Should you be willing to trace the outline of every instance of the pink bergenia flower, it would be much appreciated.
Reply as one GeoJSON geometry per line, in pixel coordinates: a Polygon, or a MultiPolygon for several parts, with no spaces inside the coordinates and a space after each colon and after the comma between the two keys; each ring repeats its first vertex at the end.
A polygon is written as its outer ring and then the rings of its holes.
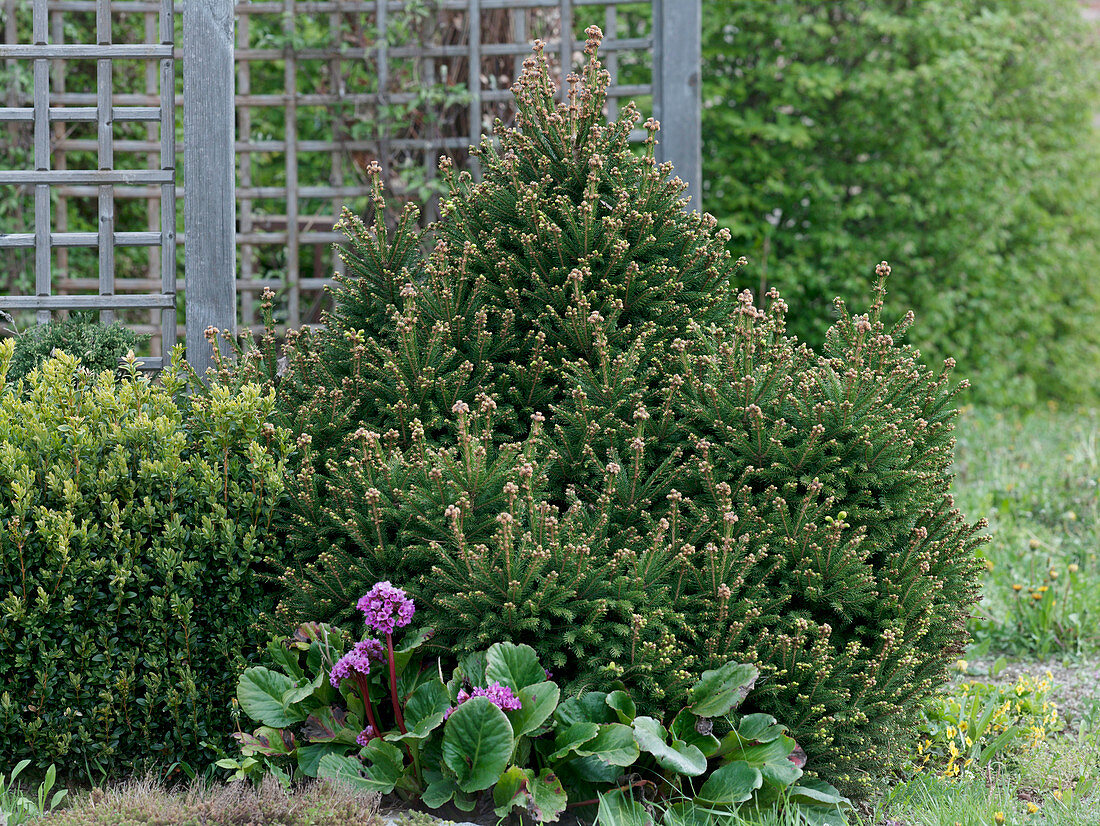
{"type": "Polygon", "coordinates": [[[503,710],[519,710],[522,706],[521,701],[515,695],[510,687],[504,686],[497,682],[493,682],[488,688],[475,687],[468,693],[464,688],[458,692],[456,705],[445,712],[444,719],[446,720],[457,707],[473,697],[482,696],[487,697],[494,705],[503,710]]]}
{"type": "Polygon", "coordinates": [[[382,662],[385,658],[385,650],[381,641],[374,639],[367,639],[355,644],[351,651],[340,658],[334,666],[330,675],[330,682],[333,686],[338,688],[341,680],[350,678],[357,674],[364,676],[370,673],[370,661],[382,662]]]}
{"type": "Polygon", "coordinates": [[[330,683],[333,687],[338,689],[343,679],[350,679],[357,675],[365,676],[370,673],[370,660],[367,652],[357,646],[340,658],[334,665],[330,674],[330,683]]]}
{"type": "Polygon", "coordinates": [[[356,738],[356,743],[362,746],[367,746],[369,742],[377,736],[378,736],[373,727],[373,726],[368,725],[364,730],[359,733],[356,738]]]}
{"type": "Polygon", "coordinates": [[[380,640],[374,639],[367,639],[355,644],[354,650],[367,657],[368,660],[382,662],[385,658],[385,649],[383,644],[380,640]]]}
{"type": "Polygon", "coordinates": [[[358,600],[357,607],[364,615],[366,625],[381,634],[392,634],[395,629],[406,626],[410,623],[416,608],[404,590],[393,586],[389,581],[379,582],[366,594],[358,600]]]}

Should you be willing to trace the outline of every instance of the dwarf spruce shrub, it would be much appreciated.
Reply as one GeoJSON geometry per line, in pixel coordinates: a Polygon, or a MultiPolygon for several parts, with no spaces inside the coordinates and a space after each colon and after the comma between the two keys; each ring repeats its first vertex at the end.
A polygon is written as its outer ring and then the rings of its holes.
{"type": "Polygon", "coordinates": [[[180,352],[157,386],[137,375],[133,363],[121,382],[109,371],[93,374],[65,353],[45,361],[16,394],[6,380],[14,342],[0,342],[0,659],[0,752],[12,760],[28,758],[43,766],[55,761],[75,771],[131,769],[136,765],[186,760],[199,767],[213,755],[203,742],[224,744],[231,729],[229,710],[235,676],[263,641],[256,622],[269,603],[261,577],[274,550],[270,516],[283,489],[284,433],[267,423],[274,401],[253,384],[232,395],[223,387],[193,399],[185,414],[172,398],[184,383],[179,371],[180,352]]]}
{"type": "Polygon", "coordinates": [[[595,57],[600,32],[591,29],[586,68],[559,105],[539,48],[515,86],[519,130],[498,130],[499,146],[481,144],[482,181],[442,169],[452,188],[438,223],[425,237],[415,234],[410,211],[393,231],[383,226],[380,191],[374,227],[347,216],[349,268],[325,331],[291,335],[281,376],[269,338],[243,355],[239,375],[265,377],[276,385],[285,423],[300,434],[284,524],[295,558],[282,575],[281,621],[338,620],[356,595],[379,579],[400,582],[415,596],[440,652],[466,651],[494,641],[527,642],[568,686],[625,684],[646,708],[675,712],[697,673],[729,659],[751,660],[761,669],[758,708],[784,720],[823,774],[850,789],[904,751],[909,723],[966,638],[965,620],[976,598],[975,531],[953,507],[949,494],[954,393],[946,371],[934,375],[900,339],[906,325],[888,329],[881,317],[887,267],[881,266],[869,314],[851,318],[844,309],[819,353],[786,335],[786,305],[772,292],[763,308],[730,288],[737,271],[712,216],[685,213],[681,183],[653,161],[656,122],[640,155],[627,142],[640,117],[631,106],[611,125],[602,116],[608,78],[595,57]]]}

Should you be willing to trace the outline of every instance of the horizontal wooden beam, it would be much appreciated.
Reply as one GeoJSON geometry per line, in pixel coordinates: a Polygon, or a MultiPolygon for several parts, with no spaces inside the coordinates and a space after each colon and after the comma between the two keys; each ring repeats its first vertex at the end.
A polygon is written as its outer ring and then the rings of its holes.
{"type": "MultiPolygon", "coordinates": [[[[113,121],[139,122],[155,122],[161,120],[161,109],[157,107],[114,106],[110,116],[113,121]]],[[[94,107],[50,107],[49,118],[51,122],[96,122],[98,110],[94,107]]],[[[28,107],[22,108],[0,108],[0,121],[33,122],[35,109],[28,107]]],[[[88,97],[95,97],[90,93],[88,97]]]]}
{"type": "Polygon", "coordinates": [[[50,59],[169,59],[173,57],[174,49],[170,44],[148,45],[121,44],[115,45],[51,44],[0,44],[0,59],[50,59]]]}
{"type": "Polygon", "coordinates": [[[108,310],[131,309],[170,309],[176,307],[176,299],[174,295],[146,294],[142,295],[59,295],[37,296],[0,296],[0,307],[21,310],[49,310],[76,309],[108,310]]]}
{"type": "Polygon", "coordinates": [[[44,169],[32,171],[19,170],[7,171],[0,171],[0,184],[19,185],[56,185],[60,184],[111,185],[131,185],[170,184],[174,182],[174,170],[50,170],[44,169]]]}
{"type": "MultiPolygon", "coordinates": [[[[50,237],[50,245],[55,248],[60,247],[70,248],[95,247],[99,246],[99,234],[95,232],[51,232],[50,237]]],[[[160,232],[115,232],[113,245],[129,247],[150,247],[159,246],[162,240],[160,232]]],[[[0,248],[30,248],[35,246],[35,233],[0,233],[0,248]]]]}

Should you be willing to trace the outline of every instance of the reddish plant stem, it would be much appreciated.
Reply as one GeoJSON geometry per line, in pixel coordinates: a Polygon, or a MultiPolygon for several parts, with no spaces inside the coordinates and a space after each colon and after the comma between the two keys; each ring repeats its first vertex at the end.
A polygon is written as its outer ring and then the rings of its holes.
{"type": "Polygon", "coordinates": [[[360,692],[368,719],[369,724],[373,729],[377,737],[382,736],[382,732],[377,722],[371,701],[366,676],[356,675],[355,680],[360,692]]]}
{"type": "MultiPolygon", "coordinates": [[[[618,787],[615,791],[626,791],[632,788],[641,787],[654,784],[648,780],[639,780],[627,785],[618,787]]],[[[599,798],[574,802],[567,804],[567,808],[570,808],[589,805],[594,805],[599,803],[599,798]]]]}
{"type": "Polygon", "coordinates": [[[400,731],[404,734],[408,732],[404,723],[397,694],[396,673],[392,634],[387,633],[386,638],[389,664],[390,688],[392,704],[396,722],[400,731]]]}

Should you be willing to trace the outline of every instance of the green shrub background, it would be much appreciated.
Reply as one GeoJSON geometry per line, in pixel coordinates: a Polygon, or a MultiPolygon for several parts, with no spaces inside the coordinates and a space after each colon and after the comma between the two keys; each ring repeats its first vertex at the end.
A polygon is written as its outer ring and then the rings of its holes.
{"type": "Polygon", "coordinates": [[[257,623],[271,604],[260,576],[274,550],[270,516],[283,488],[284,435],[267,423],[274,403],[253,384],[233,394],[219,387],[180,410],[171,393],[183,385],[178,370],[168,369],[160,386],[136,376],[117,381],[112,372],[90,373],[68,354],[47,360],[17,395],[4,381],[15,342],[0,342],[0,663],[0,754],[12,762],[26,757],[43,766],[55,762],[74,772],[128,772],[153,761],[162,767],[180,759],[202,768],[214,754],[203,742],[226,745],[232,727],[228,711],[237,672],[266,639],[257,623]]]}
{"type": "Polygon", "coordinates": [[[791,330],[809,343],[821,344],[832,298],[863,295],[869,279],[866,261],[886,258],[896,267],[891,289],[900,307],[913,307],[919,320],[914,339],[932,365],[950,354],[975,385],[970,401],[1028,405],[1037,398],[1096,400],[1100,383],[1100,279],[1100,147],[1092,124],[1100,78],[1094,34],[1074,0],[840,0],[826,3],[801,0],[706,0],[703,5],[703,107],[704,206],[732,231],[730,249],[751,259],[741,284],[760,292],[775,284],[792,306],[791,330]]]}
{"type": "Polygon", "coordinates": [[[7,378],[10,383],[24,377],[49,357],[56,348],[79,359],[82,366],[94,372],[99,372],[106,369],[117,370],[120,362],[129,351],[136,351],[149,337],[137,334],[120,323],[104,326],[96,320],[85,320],[81,315],[75,315],[62,321],[28,327],[15,340],[15,346],[7,378]]]}

